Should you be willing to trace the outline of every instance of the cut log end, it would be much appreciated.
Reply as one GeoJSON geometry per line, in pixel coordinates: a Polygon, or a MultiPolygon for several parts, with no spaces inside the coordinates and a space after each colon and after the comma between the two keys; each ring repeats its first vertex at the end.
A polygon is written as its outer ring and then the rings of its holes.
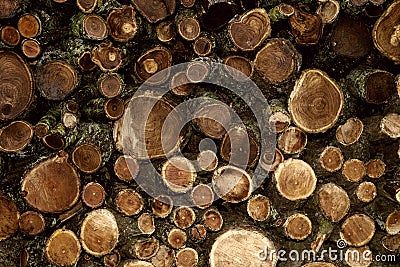
{"type": "Polygon", "coordinates": [[[300,153],[305,149],[307,142],[307,136],[303,131],[296,127],[289,127],[281,133],[278,139],[278,146],[280,150],[287,154],[295,154],[300,153]]]}
{"type": "Polygon", "coordinates": [[[81,246],[78,239],[75,234],[75,233],[69,230],[62,229],[58,229],[52,234],[46,244],[45,253],[47,258],[50,262],[59,266],[70,266],[76,264],[79,258],[81,251],[81,246]]]}
{"type": "Polygon", "coordinates": [[[313,170],[310,165],[303,161],[298,159],[288,159],[279,165],[277,169],[274,174],[276,182],[276,186],[279,193],[284,197],[289,200],[294,201],[308,198],[314,191],[316,186],[317,180],[316,176],[313,170]]]}
{"type": "Polygon", "coordinates": [[[168,242],[171,247],[175,249],[179,249],[183,247],[185,244],[187,240],[187,236],[185,232],[183,230],[174,228],[176,229],[172,229],[168,234],[168,242]]]}
{"type": "Polygon", "coordinates": [[[174,13],[176,5],[176,1],[170,0],[164,1],[160,0],[156,0],[151,3],[149,6],[149,2],[145,0],[134,0],[131,2],[133,2],[137,10],[151,23],[155,23],[165,19],[165,18],[174,13]]]}
{"type": "Polygon", "coordinates": [[[209,258],[210,267],[239,266],[258,266],[263,267],[272,266],[276,266],[277,262],[277,257],[275,254],[269,255],[260,255],[260,251],[267,253],[267,252],[275,249],[273,242],[263,234],[255,230],[236,229],[232,230],[229,230],[218,237],[217,238],[212,246],[209,258]],[[257,255],[265,257],[265,261],[260,261],[257,255]]]}
{"type": "Polygon", "coordinates": [[[154,267],[154,265],[149,262],[140,260],[128,260],[123,263],[123,267],[154,267]]]}
{"type": "Polygon", "coordinates": [[[0,151],[7,152],[16,152],[24,149],[30,142],[33,136],[34,131],[32,126],[28,123],[24,121],[15,121],[0,129],[0,151]]]}
{"type": "Polygon", "coordinates": [[[222,141],[220,148],[220,155],[222,159],[235,165],[245,167],[243,166],[253,167],[257,164],[260,154],[260,144],[253,133],[245,127],[239,126],[232,126],[229,130],[225,135],[222,141]]]}
{"type": "Polygon", "coordinates": [[[25,111],[31,103],[33,96],[33,79],[31,71],[27,64],[22,59],[19,55],[13,52],[5,50],[0,50],[0,89],[3,93],[3,97],[0,98],[0,120],[8,120],[13,119],[25,111]]]}
{"type": "Polygon", "coordinates": [[[332,146],[327,146],[321,154],[319,160],[322,167],[326,170],[330,172],[334,172],[340,170],[344,162],[344,158],[342,152],[339,148],[332,146]]]}
{"type": "Polygon", "coordinates": [[[21,187],[21,192],[24,192],[24,197],[28,204],[37,210],[48,213],[58,213],[66,210],[72,207],[76,203],[79,198],[80,183],[79,174],[68,160],[65,152],[46,160],[38,164],[24,175],[21,187]]]}
{"type": "Polygon", "coordinates": [[[209,55],[212,51],[213,45],[212,40],[211,40],[208,38],[203,36],[199,36],[194,42],[193,45],[193,49],[195,53],[199,56],[204,57],[209,55]]]}
{"type": "Polygon", "coordinates": [[[142,213],[139,217],[137,223],[138,223],[138,227],[141,232],[141,233],[149,235],[153,233],[155,231],[154,218],[150,213],[142,213]]]}
{"type": "Polygon", "coordinates": [[[218,157],[214,151],[210,150],[204,150],[200,152],[197,157],[197,162],[200,169],[206,171],[213,171],[218,165],[218,157]]]}
{"type": "Polygon", "coordinates": [[[89,182],[91,183],[86,184],[82,192],[82,200],[88,207],[93,208],[97,208],[101,206],[103,204],[106,197],[106,193],[103,187],[103,186],[98,183],[93,182],[89,182]]]}
{"type": "Polygon", "coordinates": [[[271,29],[270,20],[268,14],[265,9],[260,8],[256,8],[248,11],[241,16],[238,21],[234,21],[230,23],[228,29],[230,37],[233,43],[240,49],[244,51],[249,51],[253,50],[261,44],[265,39],[269,37],[271,33],[271,29]]]}
{"type": "Polygon", "coordinates": [[[229,126],[231,122],[231,114],[229,108],[225,104],[219,103],[211,103],[207,104],[204,104],[195,112],[193,122],[202,133],[209,137],[216,139],[220,139],[226,134],[226,130],[229,126]]]}
{"type": "Polygon", "coordinates": [[[311,234],[312,230],[312,223],[310,219],[305,215],[303,214],[297,213],[292,215],[286,220],[286,221],[283,226],[285,231],[286,236],[287,236],[292,239],[297,240],[303,240],[305,239],[311,234]]]}
{"type": "Polygon", "coordinates": [[[393,2],[376,22],[373,29],[372,34],[373,40],[375,45],[382,54],[397,63],[400,63],[400,52],[398,48],[400,45],[400,28],[399,26],[400,22],[399,18],[400,10],[400,2],[393,2]]]}
{"type": "Polygon", "coordinates": [[[113,252],[104,256],[103,261],[105,266],[108,267],[116,267],[120,264],[121,260],[121,256],[118,250],[114,250],[113,252]]]}
{"type": "Polygon", "coordinates": [[[365,56],[369,53],[372,48],[371,35],[367,24],[363,22],[363,20],[353,18],[346,15],[344,15],[339,17],[339,18],[335,25],[331,39],[332,46],[334,52],[342,56],[353,58],[360,58],[365,56]]]}
{"type": "Polygon", "coordinates": [[[382,160],[378,159],[372,159],[365,164],[366,170],[368,177],[373,178],[379,178],[383,176],[385,172],[386,166],[386,165],[382,160]]]}
{"type": "Polygon", "coordinates": [[[176,267],[194,267],[198,265],[199,259],[197,251],[195,249],[191,248],[187,247],[189,248],[185,248],[181,249],[177,252],[175,257],[176,267]]]}
{"type": "Polygon", "coordinates": [[[398,235],[387,235],[383,237],[381,243],[384,248],[392,252],[396,252],[400,247],[400,234],[396,234],[398,235]]]}
{"type": "Polygon", "coordinates": [[[24,39],[21,45],[21,50],[24,55],[29,59],[34,59],[38,57],[41,54],[42,50],[40,43],[38,41],[31,39],[26,39],[25,41],[24,39]]]}
{"type": "Polygon", "coordinates": [[[5,0],[0,3],[0,19],[5,19],[14,17],[20,9],[22,7],[23,1],[15,0],[5,0]]]}
{"type": "Polygon", "coordinates": [[[395,235],[399,233],[400,233],[400,211],[396,210],[394,211],[388,215],[385,225],[386,231],[389,235],[395,235]]]}
{"type": "Polygon", "coordinates": [[[361,180],[366,174],[366,171],[364,163],[361,160],[357,159],[348,159],[343,165],[342,174],[344,178],[348,181],[353,182],[357,182],[361,180]]]}
{"type": "Polygon", "coordinates": [[[200,209],[204,209],[210,206],[214,201],[214,193],[211,187],[205,184],[200,184],[193,188],[193,189],[191,193],[192,200],[194,205],[200,209]]]}
{"type": "Polygon", "coordinates": [[[280,133],[287,129],[289,126],[291,122],[291,120],[290,116],[286,112],[282,112],[278,111],[279,112],[275,112],[270,116],[269,121],[270,128],[276,133],[280,133]]]}
{"type": "Polygon", "coordinates": [[[62,122],[64,126],[70,129],[74,129],[77,126],[78,122],[78,117],[74,114],[69,112],[65,112],[62,116],[62,122]]]}
{"type": "Polygon", "coordinates": [[[395,139],[400,137],[400,114],[394,113],[389,113],[381,120],[380,127],[381,131],[387,135],[391,138],[395,139]]]}
{"type": "Polygon", "coordinates": [[[289,110],[296,125],[306,132],[313,133],[325,132],[335,124],[339,117],[344,104],[344,97],[342,91],[335,81],[328,77],[326,73],[316,69],[308,69],[302,73],[291,94],[289,100],[289,110]]]}
{"type": "Polygon", "coordinates": [[[375,233],[375,223],[373,219],[368,216],[364,214],[354,214],[346,219],[342,225],[340,234],[341,238],[345,240],[350,246],[358,247],[363,246],[369,243],[373,237],[375,233]]]}
{"type": "Polygon", "coordinates": [[[170,87],[173,94],[177,96],[183,97],[187,96],[191,94],[193,90],[193,87],[187,77],[185,71],[180,71],[182,72],[177,72],[171,79],[170,83],[170,87]]]}
{"type": "Polygon", "coordinates": [[[348,212],[350,208],[350,200],[346,191],[341,188],[333,183],[329,183],[323,185],[318,192],[318,200],[319,206],[323,213],[325,217],[333,222],[337,222],[344,218],[348,212]]]}
{"type": "Polygon", "coordinates": [[[16,46],[20,43],[21,37],[19,31],[15,27],[11,26],[5,26],[1,28],[0,40],[1,39],[6,45],[11,46],[16,46]]]}
{"type": "Polygon", "coordinates": [[[72,113],[76,113],[78,111],[79,107],[78,103],[76,101],[72,100],[67,100],[66,103],[66,107],[67,111],[71,112],[72,113]]]}
{"type": "Polygon", "coordinates": [[[178,21],[178,32],[182,38],[188,41],[193,41],[199,36],[201,31],[199,22],[194,18],[188,17],[186,17],[178,21]]]}
{"type": "Polygon", "coordinates": [[[180,0],[180,2],[184,7],[189,8],[193,7],[196,2],[196,0],[180,0]]]}
{"type": "Polygon", "coordinates": [[[359,139],[363,131],[364,127],[364,126],[361,120],[357,118],[349,118],[344,124],[339,126],[337,129],[336,134],[336,138],[340,144],[344,145],[345,146],[351,145],[357,142],[359,139]]]}
{"type": "Polygon", "coordinates": [[[319,15],[311,13],[306,12],[300,9],[295,9],[294,14],[289,18],[289,22],[292,29],[292,33],[294,36],[297,43],[303,45],[317,45],[322,35],[323,26],[322,19],[319,15]]]}
{"type": "Polygon", "coordinates": [[[74,163],[78,168],[80,170],[85,173],[93,173],[97,171],[100,167],[102,163],[102,158],[100,149],[95,145],[87,143],[88,144],[82,144],[76,147],[72,153],[72,160],[74,163]]]}
{"type": "Polygon", "coordinates": [[[157,25],[156,30],[158,40],[159,40],[162,42],[167,42],[171,41],[175,38],[176,32],[175,26],[173,21],[164,21],[157,25]]]}
{"type": "Polygon", "coordinates": [[[25,14],[19,18],[17,26],[19,31],[21,35],[22,36],[26,38],[33,38],[37,36],[40,33],[41,29],[41,25],[39,20],[36,16],[29,14],[25,14]]]}
{"type": "Polygon", "coordinates": [[[148,260],[155,256],[159,248],[159,242],[156,238],[152,237],[153,238],[147,238],[138,240],[134,245],[134,253],[137,258],[141,260],[148,260]]]}
{"type": "Polygon", "coordinates": [[[193,224],[196,219],[196,215],[193,209],[189,207],[179,207],[175,209],[173,213],[173,221],[176,226],[182,229],[185,229],[189,227],[193,224]]]}
{"type": "Polygon", "coordinates": [[[370,202],[375,199],[375,198],[377,195],[377,189],[375,185],[373,183],[369,182],[363,182],[357,187],[356,191],[356,195],[359,200],[366,203],[370,202]]]}
{"type": "Polygon", "coordinates": [[[250,197],[252,190],[252,184],[250,175],[245,171],[239,168],[231,166],[224,166],[217,169],[214,173],[212,180],[213,187],[216,194],[224,200],[231,203],[238,203],[246,200],[250,197]]]}
{"type": "Polygon", "coordinates": [[[15,203],[10,199],[0,194],[0,226],[1,224],[0,231],[0,241],[4,240],[10,237],[15,234],[15,233],[18,229],[18,221],[20,216],[19,213],[18,209],[15,203]]]}
{"type": "Polygon", "coordinates": [[[201,61],[197,61],[189,63],[186,71],[186,75],[188,79],[191,83],[199,83],[205,80],[206,78],[209,74],[209,68],[206,63],[205,63],[201,61]]]}
{"type": "Polygon", "coordinates": [[[39,138],[43,138],[48,134],[49,130],[47,126],[43,124],[37,124],[36,126],[35,124],[34,131],[35,135],[39,138]]]}
{"type": "Polygon", "coordinates": [[[84,13],[92,13],[96,7],[98,2],[98,0],[77,0],[76,2],[79,9],[84,13]]]}
{"type": "Polygon", "coordinates": [[[38,70],[36,82],[38,88],[40,92],[43,97],[49,100],[53,100],[57,101],[65,99],[70,93],[74,90],[78,83],[78,73],[71,65],[64,61],[54,60],[56,61],[51,61],[44,65],[38,70]]]}
{"type": "Polygon", "coordinates": [[[294,7],[288,4],[282,3],[283,4],[279,4],[278,9],[279,12],[283,15],[287,17],[289,17],[294,14],[295,10],[294,7]]]}
{"type": "Polygon", "coordinates": [[[117,207],[119,211],[128,216],[138,215],[143,208],[145,206],[142,198],[141,195],[132,189],[125,189],[121,191],[120,191],[116,197],[115,201],[117,207]]]}
{"type": "Polygon", "coordinates": [[[55,151],[58,151],[64,148],[65,144],[64,138],[60,135],[56,133],[51,133],[44,136],[42,140],[45,146],[55,151]]]}
{"type": "Polygon", "coordinates": [[[288,79],[297,69],[299,62],[301,59],[299,54],[295,48],[288,40],[275,38],[270,40],[257,54],[254,63],[255,63],[255,67],[260,73],[263,76],[273,83],[280,83],[288,79]]]}
{"type": "Polygon", "coordinates": [[[147,51],[142,55],[139,58],[134,66],[134,70],[135,74],[140,80],[149,84],[158,84],[163,82],[167,80],[169,73],[168,71],[165,71],[160,74],[156,75],[155,74],[165,69],[170,67],[172,63],[172,56],[169,50],[161,47],[157,47],[147,51]]]}
{"type": "Polygon", "coordinates": [[[139,172],[139,165],[138,161],[134,158],[130,156],[124,155],[120,155],[122,156],[119,156],[114,165],[114,171],[118,178],[123,181],[128,182],[136,178],[139,172]]]}
{"type": "Polygon", "coordinates": [[[264,221],[271,217],[272,210],[270,201],[266,196],[262,195],[256,195],[251,198],[248,202],[247,207],[247,212],[249,216],[253,219],[257,221],[264,221]]]}
{"type": "Polygon", "coordinates": [[[174,157],[167,160],[164,164],[162,168],[162,177],[168,188],[172,190],[173,192],[182,193],[186,192],[191,189],[195,181],[197,174],[194,167],[190,161],[183,157],[174,157]]]}
{"type": "Polygon", "coordinates": [[[319,8],[317,10],[317,14],[321,16],[322,20],[322,23],[327,24],[333,23],[336,19],[340,11],[340,5],[339,1],[335,0],[327,0],[320,4],[319,8]]]}
{"type": "Polygon", "coordinates": [[[115,74],[106,74],[100,78],[99,87],[99,89],[102,95],[108,98],[112,98],[118,96],[122,92],[123,86],[123,81],[119,75],[115,74]]]}
{"type": "Polygon", "coordinates": [[[172,267],[174,263],[175,259],[175,255],[174,250],[173,250],[168,247],[164,245],[161,245],[158,251],[155,256],[151,258],[151,263],[152,263],[154,267],[172,267]]]}
{"type": "Polygon", "coordinates": [[[232,68],[226,68],[227,72],[237,81],[244,81],[246,76],[247,77],[252,77],[254,69],[254,66],[252,62],[248,59],[244,57],[233,55],[235,56],[230,56],[224,59],[223,63],[232,68]]]}
{"type": "Polygon", "coordinates": [[[210,230],[216,232],[222,229],[223,223],[223,218],[219,211],[215,209],[210,209],[206,211],[203,216],[204,225],[210,230]]]}
{"type": "Polygon", "coordinates": [[[113,47],[111,42],[107,42],[99,45],[94,48],[91,53],[92,59],[93,62],[104,72],[111,72],[115,71],[119,69],[122,63],[122,56],[121,51],[117,48],[113,47]]]}
{"type": "Polygon", "coordinates": [[[206,239],[207,235],[207,229],[204,225],[200,224],[195,224],[191,229],[191,236],[193,241],[196,242],[200,242],[206,239]]]}
{"type": "Polygon", "coordinates": [[[96,209],[98,210],[91,211],[86,217],[82,223],[80,235],[82,246],[86,252],[94,256],[98,257],[103,256],[111,252],[117,244],[119,235],[118,226],[114,216],[111,212],[105,209],[96,209]]]}
{"type": "Polygon", "coordinates": [[[281,163],[285,160],[284,157],[283,153],[277,148],[276,147],[275,151],[267,151],[262,154],[260,158],[260,166],[265,170],[269,172],[272,172],[276,170],[276,169],[279,165],[281,163]]]}
{"type": "Polygon", "coordinates": [[[133,39],[136,34],[138,30],[137,22],[136,21],[134,7],[125,5],[120,8],[116,8],[112,9],[107,18],[107,24],[110,30],[110,34],[113,39],[119,42],[127,42],[132,39],[133,39]]]}
{"type": "Polygon", "coordinates": [[[157,216],[157,217],[164,218],[168,216],[172,211],[173,207],[173,203],[172,199],[168,196],[164,195],[161,195],[154,199],[153,198],[152,206],[152,210],[153,214],[157,216]]]}
{"type": "Polygon", "coordinates": [[[109,99],[105,102],[104,106],[104,110],[107,118],[108,118],[111,120],[116,120],[122,117],[124,113],[124,102],[121,98],[117,97],[111,99],[109,99]]]}
{"type": "Polygon", "coordinates": [[[30,236],[34,236],[39,234],[43,232],[45,229],[45,224],[46,224],[45,220],[41,214],[37,212],[33,211],[28,211],[21,214],[19,221],[19,226],[21,231],[25,234],[30,236]]]}

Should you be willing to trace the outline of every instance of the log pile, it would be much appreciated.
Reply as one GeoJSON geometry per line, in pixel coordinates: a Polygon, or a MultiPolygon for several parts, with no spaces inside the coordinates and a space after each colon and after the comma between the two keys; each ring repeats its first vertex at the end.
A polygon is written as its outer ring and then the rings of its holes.
{"type": "MultiPolygon", "coordinates": [[[[400,255],[400,0],[310,0],[306,1],[222,0],[0,0],[0,266],[14,267],[43,266],[171,267],[310,266],[374,266],[375,255],[400,255]],[[326,253],[322,258],[300,258],[284,260],[277,254],[279,250],[320,253],[334,248],[347,255],[339,261],[326,253]],[[361,259],[353,255],[371,251],[370,255],[361,259]]],[[[398,266],[393,260],[375,266],[398,266]]]]}

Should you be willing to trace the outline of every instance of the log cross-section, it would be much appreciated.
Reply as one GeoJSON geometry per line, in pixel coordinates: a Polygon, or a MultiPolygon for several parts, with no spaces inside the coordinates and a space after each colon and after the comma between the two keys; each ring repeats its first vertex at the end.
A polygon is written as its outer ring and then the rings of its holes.
{"type": "Polygon", "coordinates": [[[374,220],[370,217],[364,214],[359,214],[357,213],[347,218],[342,225],[340,234],[341,238],[345,240],[350,246],[360,247],[369,243],[373,237],[375,233],[375,224],[374,220]]]}
{"type": "Polygon", "coordinates": [[[276,182],[276,187],[278,191],[284,198],[294,201],[308,198],[314,191],[316,187],[317,178],[311,166],[307,163],[301,160],[297,159],[288,159],[279,165],[274,174],[276,182]]]}
{"type": "Polygon", "coordinates": [[[74,232],[70,230],[62,229],[58,229],[51,235],[46,244],[45,253],[47,258],[50,262],[59,266],[70,266],[76,264],[79,258],[81,251],[81,246],[77,237],[74,232]]]}
{"type": "Polygon", "coordinates": [[[249,11],[242,15],[238,21],[235,21],[230,24],[228,30],[231,38],[234,44],[240,49],[244,51],[249,51],[253,50],[259,46],[265,39],[269,37],[271,33],[271,29],[270,20],[268,14],[265,10],[266,9],[258,8],[249,11]]]}
{"type": "Polygon", "coordinates": [[[275,254],[268,253],[275,249],[274,243],[267,237],[258,231],[245,229],[232,229],[224,233],[217,238],[212,246],[209,259],[210,267],[223,267],[227,266],[234,267],[250,266],[269,267],[274,267],[277,263],[277,255],[275,254]],[[259,260],[264,259],[266,260],[259,260]]]}
{"type": "Polygon", "coordinates": [[[22,59],[19,55],[13,52],[5,50],[0,50],[0,91],[2,92],[0,96],[0,120],[6,120],[13,119],[18,116],[26,110],[30,104],[33,98],[33,79],[31,71],[29,67],[22,59]]]}
{"type": "Polygon", "coordinates": [[[289,98],[289,112],[291,113],[294,123],[304,131],[310,133],[316,133],[325,132],[329,129],[334,126],[340,115],[344,104],[344,96],[342,91],[335,81],[324,72],[317,69],[308,69],[303,72],[297,82],[289,98]]]}
{"type": "Polygon", "coordinates": [[[400,1],[395,1],[390,5],[382,15],[376,22],[373,29],[372,34],[373,40],[375,45],[381,53],[390,59],[397,63],[400,63],[400,5],[400,1]]]}
{"type": "Polygon", "coordinates": [[[110,30],[110,34],[114,40],[121,42],[126,42],[130,40],[135,36],[138,29],[134,10],[132,6],[124,6],[121,8],[117,8],[112,10],[109,14],[107,18],[107,24],[110,30]]]}
{"type": "Polygon", "coordinates": [[[72,207],[77,201],[79,197],[80,180],[78,172],[68,160],[68,155],[64,152],[62,152],[58,155],[48,159],[38,164],[32,169],[26,173],[22,180],[21,191],[28,204],[39,211],[50,213],[58,213],[66,210],[72,207]]]}
{"type": "Polygon", "coordinates": [[[118,241],[119,232],[118,227],[116,220],[114,216],[111,212],[106,209],[98,209],[88,213],[81,226],[80,237],[82,246],[86,252],[94,256],[99,257],[105,255],[109,253],[113,250],[116,245],[118,241]]]}
{"type": "Polygon", "coordinates": [[[168,16],[172,15],[175,11],[176,4],[176,0],[157,0],[153,1],[150,3],[146,0],[132,0],[133,3],[138,11],[151,23],[155,23],[164,19],[168,16]]]}
{"type": "Polygon", "coordinates": [[[350,200],[346,191],[333,183],[329,183],[323,185],[318,192],[318,200],[319,206],[324,216],[333,222],[337,222],[341,220],[346,215],[349,210],[350,206],[350,200]]]}

